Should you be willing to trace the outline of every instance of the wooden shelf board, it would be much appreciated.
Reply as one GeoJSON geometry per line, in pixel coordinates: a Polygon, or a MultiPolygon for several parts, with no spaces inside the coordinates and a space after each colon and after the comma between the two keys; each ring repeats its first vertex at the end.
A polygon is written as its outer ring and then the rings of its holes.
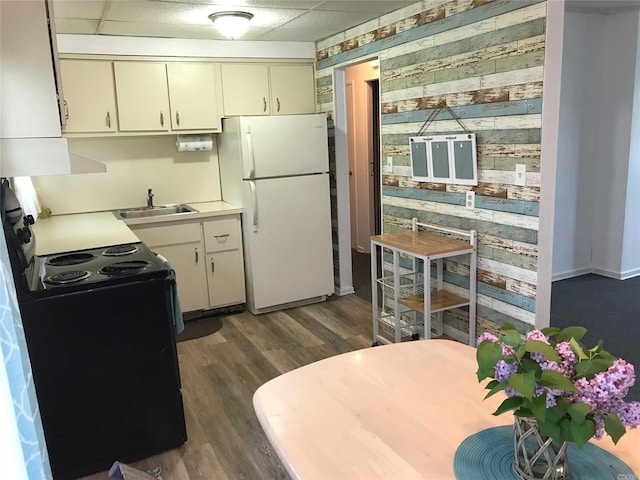
{"type": "MultiPolygon", "coordinates": [[[[459,307],[469,305],[469,299],[457,295],[445,290],[440,290],[431,292],[431,303],[430,307],[432,313],[454,307],[459,307]]],[[[424,313],[424,298],[423,294],[400,298],[398,302],[414,310],[424,313]]]]}
{"type": "Polygon", "coordinates": [[[396,248],[418,256],[430,256],[448,254],[452,256],[471,253],[473,252],[473,246],[468,243],[431,234],[409,230],[398,233],[384,234],[371,237],[371,240],[380,244],[384,247],[396,248]]]}

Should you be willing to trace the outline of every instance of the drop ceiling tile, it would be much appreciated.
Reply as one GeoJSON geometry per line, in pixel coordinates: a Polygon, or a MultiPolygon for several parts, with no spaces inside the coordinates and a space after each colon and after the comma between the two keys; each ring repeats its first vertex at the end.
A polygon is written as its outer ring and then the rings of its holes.
{"type": "Polygon", "coordinates": [[[342,11],[363,12],[371,15],[368,17],[371,18],[374,13],[380,14],[389,12],[403,7],[413,3],[416,3],[415,0],[411,1],[400,0],[394,1],[372,1],[359,0],[355,1],[325,1],[314,10],[329,11],[342,11]]]}
{"type": "Polygon", "coordinates": [[[151,0],[153,1],[177,3],[182,3],[203,4],[221,7],[227,10],[238,9],[243,9],[247,7],[299,9],[307,10],[321,3],[321,0],[269,0],[265,1],[261,0],[181,0],[151,0]]]}
{"type": "MultiPolygon", "coordinates": [[[[189,25],[166,24],[144,23],[124,22],[106,21],[102,23],[100,33],[106,35],[137,36],[169,38],[201,39],[220,40],[229,40],[219,34],[213,26],[189,25]]],[[[254,40],[261,34],[265,33],[265,29],[257,29],[253,32],[248,32],[241,40],[254,40]]]]}
{"type": "Polygon", "coordinates": [[[81,19],[55,18],[56,33],[63,34],[96,34],[100,20],[81,19]]]}
{"type": "Polygon", "coordinates": [[[272,30],[260,36],[257,40],[264,41],[304,41],[313,42],[319,38],[322,38],[331,35],[334,31],[320,27],[313,29],[303,29],[305,30],[281,28],[272,30]]]}
{"type": "Polygon", "coordinates": [[[367,21],[371,18],[370,14],[359,12],[326,12],[310,11],[286,24],[285,28],[291,28],[303,30],[309,28],[313,28],[320,25],[333,32],[338,32],[367,21]]]}
{"type": "Polygon", "coordinates": [[[104,10],[106,4],[106,0],[83,1],[73,0],[53,0],[53,9],[55,17],[56,18],[100,19],[104,10]]]}

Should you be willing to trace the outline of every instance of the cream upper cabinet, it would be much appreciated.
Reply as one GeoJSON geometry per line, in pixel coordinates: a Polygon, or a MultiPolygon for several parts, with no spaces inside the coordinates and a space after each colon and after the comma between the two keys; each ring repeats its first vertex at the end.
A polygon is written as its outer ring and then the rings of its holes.
{"type": "Polygon", "coordinates": [[[315,113],[315,84],[313,66],[309,65],[281,64],[259,64],[222,64],[223,103],[225,116],[254,115],[278,115],[315,113]]]}
{"type": "Polygon", "coordinates": [[[220,100],[219,90],[220,64],[208,63],[184,62],[171,62],[166,65],[169,90],[171,117],[171,130],[198,130],[221,131],[221,116],[218,111],[220,100]]]}
{"type": "Polygon", "coordinates": [[[269,73],[268,66],[263,64],[224,64],[221,66],[222,72],[222,81],[224,112],[225,116],[252,115],[270,115],[269,73]]]}
{"type": "Polygon", "coordinates": [[[270,72],[271,98],[271,110],[273,115],[303,114],[308,113],[315,113],[315,84],[313,66],[309,65],[271,65],[269,68],[270,72]]]}
{"type": "Polygon", "coordinates": [[[67,121],[64,132],[84,133],[95,132],[115,132],[117,125],[115,89],[112,62],[64,59],[60,61],[60,65],[65,94],[65,102],[67,121]]]}
{"type": "Polygon", "coordinates": [[[168,131],[170,126],[170,117],[166,67],[165,63],[150,62],[116,61],[114,67],[117,99],[119,127],[120,131],[168,131]]]}

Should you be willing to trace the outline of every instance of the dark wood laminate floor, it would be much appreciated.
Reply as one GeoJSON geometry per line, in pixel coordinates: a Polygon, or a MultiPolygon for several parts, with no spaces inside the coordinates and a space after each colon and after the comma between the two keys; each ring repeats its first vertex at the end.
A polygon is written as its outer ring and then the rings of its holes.
{"type": "MultiPolygon", "coordinates": [[[[265,436],[254,413],[252,402],[252,395],[258,387],[274,377],[303,365],[338,354],[370,346],[372,339],[371,304],[355,295],[333,297],[327,302],[256,316],[247,312],[223,318],[223,329],[209,336],[179,343],[178,350],[182,381],[182,389],[189,440],[183,447],[130,464],[145,471],[161,465],[164,480],[281,479],[289,478],[265,436]]],[[[86,477],[85,480],[103,480],[109,478],[105,472],[86,477]]]]}

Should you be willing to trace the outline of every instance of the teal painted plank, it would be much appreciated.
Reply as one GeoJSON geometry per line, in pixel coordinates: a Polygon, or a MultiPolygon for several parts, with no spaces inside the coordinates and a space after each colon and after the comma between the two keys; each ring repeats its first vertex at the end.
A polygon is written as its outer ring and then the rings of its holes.
{"type": "Polygon", "coordinates": [[[428,212],[421,210],[382,204],[383,215],[404,219],[418,218],[418,222],[432,224],[440,226],[467,230],[471,230],[471,222],[469,218],[460,217],[432,212],[428,212]]]}
{"type": "MultiPolygon", "coordinates": [[[[477,145],[490,144],[533,144],[540,143],[540,129],[511,129],[487,131],[480,131],[476,132],[476,141],[477,145]]],[[[417,130],[415,134],[386,134],[382,136],[382,142],[384,146],[395,145],[409,145],[409,138],[417,135],[417,130]]]]}
{"type": "Polygon", "coordinates": [[[465,205],[465,194],[461,193],[447,192],[432,190],[410,188],[404,187],[382,186],[382,195],[386,195],[390,196],[442,203],[458,205],[465,205]]]}
{"type": "MultiPolygon", "coordinates": [[[[472,118],[478,118],[498,116],[504,116],[521,115],[537,113],[541,113],[542,105],[542,98],[534,99],[518,100],[506,102],[494,102],[486,104],[467,105],[450,107],[453,112],[459,119],[472,118]]],[[[385,125],[418,122],[424,122],[431,114],[436,109],[428,109],[394,113],[381,115],[381,123],[385,125]]],[[[452,119],[451,114],[447,111],[443,109],[432,121],[452,119]]]]}
{"type": "Polygon", "coordinates": [[[316,81],[316,87],[319,88],[329,86],[333,85],[332,84],[332,75],[325,75],[327,76],[317,78],[316,81]]]}
{"type": "Polygon", "coordinates": [[[459,27],[467,25],[528,6],[539,2],[539,0],[501,0],[436,21],[400,33],[345,52],[340,53],[317,62],[316,69],[320,70],[367,55],[371,55],[392,47],[440,33],[459,27]]]}
{"type": "Polygon", "coordinates": [[[522,242],[534,245],[537,245],[538,235],[537,231],[514,226],[504,225],[491,222],[474,219],[470,221],[470,229],[474,229],[481,233],[496,236],[500,238],[522,242]]]}
{"type": "MultiPolygon", "coordinates": [[[[465,205],[465,194],[463,193],[436,191],[436,190],[421,189],[383,185],[382,188],[382,195],[448,204],[459,205],[465,205]]],[[[529,201],[476,195],[476,208],[535,216],[538,214],[538,203],[529,201]]]]}

